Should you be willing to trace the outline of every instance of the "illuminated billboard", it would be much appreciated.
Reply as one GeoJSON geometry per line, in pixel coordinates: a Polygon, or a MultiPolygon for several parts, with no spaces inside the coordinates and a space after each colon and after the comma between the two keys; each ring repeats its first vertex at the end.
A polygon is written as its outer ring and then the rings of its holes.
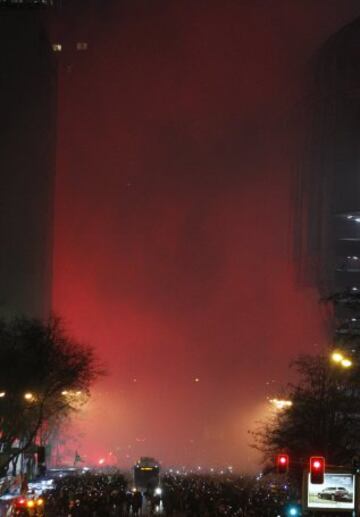
{"type": "Polygon", "coordinates": [[[325,473],[324,482],[323,484],[311,484],[310,479],[310,474],[308,475],[307,490],[307,505],[309,509],[330,510],[353,510],[355,507],[355,484],[354,475],[349,473],[325,473]]]}

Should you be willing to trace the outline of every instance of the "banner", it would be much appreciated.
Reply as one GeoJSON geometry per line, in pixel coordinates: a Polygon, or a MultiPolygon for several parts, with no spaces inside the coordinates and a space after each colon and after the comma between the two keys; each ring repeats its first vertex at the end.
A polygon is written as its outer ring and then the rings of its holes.
{"type": "Polygon", "coordinates": [[[353,510],[355,507],[355,484],[354,475],[349,473],[325,473],[324,482],[323,484],[310,484],[310,473],[308,476],[308,498],[307,505],[309,509],[346,510],[353,510]]]}

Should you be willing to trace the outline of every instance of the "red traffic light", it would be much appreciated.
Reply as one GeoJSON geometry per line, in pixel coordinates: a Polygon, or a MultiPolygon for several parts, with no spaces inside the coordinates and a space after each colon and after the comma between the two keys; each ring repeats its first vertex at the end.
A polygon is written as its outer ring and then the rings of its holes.
{"type": "Polygon", "coordinates": [[[285,473],[288,471],[289,465],[289,456],[286,454],[278,454],[276,458],[276,465],[278,473],[285,473]]]}
{"type": "Polygon", "coordinates": [[[313,484],[323,484],[324,482],[325,468],[325,458],[323,457],[318,456],[314,456],[310,458],[310,482],[313,484]]]}

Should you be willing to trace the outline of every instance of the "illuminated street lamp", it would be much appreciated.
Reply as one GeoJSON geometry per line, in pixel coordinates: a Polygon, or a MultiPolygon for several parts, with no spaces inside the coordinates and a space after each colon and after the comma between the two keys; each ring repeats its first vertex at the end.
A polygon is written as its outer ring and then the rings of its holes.
{"type": "Polygon", "coordinates": [[[283,410],[289,408],[293,405],[293,402],[289,400],[286,400],[274,398],[269,400],[270,404],[271,404],[278,410],[283,410]]]}
{"type": "Polygon", "coordinates": [[[330,356],[332,361],[336,364],[346,369],[351,367],[353,364],[351,360],[343,355],[344,354],[338,351],[334,351],[330,356]]]}
{"type": "Polygon", "coordinates": [[[1,391],[3,392],[0,392],[0,398],[4,398],[6,396],[6,392],[5,391],[1,391]]]}
{"type": "Polygon", "coordinates": [[[63,390],[61,393],[61,395],[66,396],[75,396],[79,397],[80,396],[84,393],[83,392],[79,390],[75,392],[76,391],[63,390]]]}
{"type": "Polygon", "coordinates": [[[24,399],[29,402],[32,402],[33,401],[35,397],[34,396],[31,392],[28,392],[24,394],[24,399]]]}
{"type": "Polygon", "coordinates": [[[336,351],[331,354],[331,360],[335,363],[339,364],[340,363],[344,360],[344,356],[339,352],[336,351]]]}
{"type": "Polygon", "coordinates": [[[352,365],[353,364],[351,360],[346,358],[344,358],[341,362],[342,367],[346,368],[350,368],[352,365]]]}

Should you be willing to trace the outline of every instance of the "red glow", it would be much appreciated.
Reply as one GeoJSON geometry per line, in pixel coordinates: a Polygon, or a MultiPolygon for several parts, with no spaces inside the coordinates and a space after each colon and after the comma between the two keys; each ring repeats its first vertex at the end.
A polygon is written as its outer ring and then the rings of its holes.
{"type": "Polygon", "coordinates": [[[310,458],[310,469],[313,471],[324,471],[325,469],[325,458],[321,457],[314,457],[310,458]]]}
{"type": "Polygon", "coordinates": [[[277,456],[277,464],[283,467],[288,465],[289,463],[289,456],[286,454],[282,454],[277,456]]]}
{"type": "Polygon", "coordinates": [[[320,43],[355,12],[327,0],[315,2],[262,2],[240,2],[209,0],[202,2],[141,2],[107,2],[100,16],[68,16],[67,37],[77,42],[79,26],[86,33],[90,51],[67,56],[60,69],[58,148],[55,213],[53,307],[64,318],[70,333],[94,346],[109,369],[109,376],[94,389],[94,396],[76,424],[82,437],[80,455],[95,465],[107,450],[115,450],[119,466],[131,465],[141,456],[155,456],[167,464],[235,464],[246,470],[258,469],[257,456],[248,446],[249,414],[253,423],[267,416],[264,402],[271,389],[286,381],[287,362],[299,352],[313,352],[315,344],[325,340],[316,289],[298,286],[289,221],[293,218],[293,189],[296,171],[293,142],[299,141],[297,131],[291,125],[298,100],[307,97],[303,78],[306,62],[320,43]]]}

